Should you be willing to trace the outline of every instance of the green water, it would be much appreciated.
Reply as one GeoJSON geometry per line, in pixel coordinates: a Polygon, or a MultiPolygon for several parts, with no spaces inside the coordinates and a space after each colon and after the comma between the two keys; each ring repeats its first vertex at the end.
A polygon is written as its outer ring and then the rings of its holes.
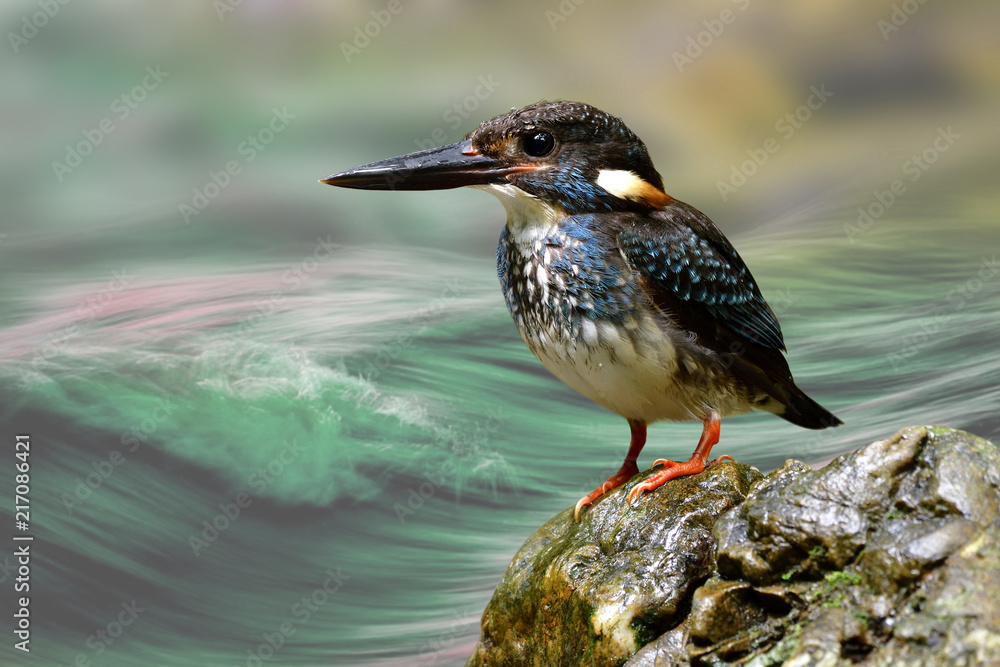
{"type": "MultiPolygon", "coordinates": [[[[9,445],[0,464],[0,521],[14,535],[13,436],[31,437],[31,655],[16,651],[7,624],[0,652],[1,665],[304,665],[391,666],[463,664],[477,638],[479,617],[507,564],[527,535],[618,469],[627,447],[628,425],[555,381],[524,347],[503,305],[492,256],[505,213],[482,192],[378,193],[336,190],[315,182],[332,172],[434,143],[455,141],[487,117],[542,98],[581,99],[620,115],[646,142],[671,194],[707,212],[736,244],[781,321],[796,382],[846,422],[839,428],[814,433],[761,413],[725,420],[717,450],[768,471],[792,456],[815,464],[913,423],[943,423],[995,439],[1000,435],[1000,294],[996,108],[996,18],[929,3],[886,41],[875,25],[892,8],[750,3],[697,60],[678,71],[673,57],[720,9],[644,2],[584,3],[555,24],[538,3],[410,3],[349,63],[340,45],[384,7],[357,3],[245,3],[219,17],[212,3],[67,3],[26,43],[3,58],[0,257],[0,434],[9,445]],[[799,108],[811,86],[825,83],[834,94],[791,138],[776,134],[774,121],[799,108]],[[774,135],[780,147],[733,195],[721,199],[717,184],[774,135]],[[904,167],[949,126],[961,135],[914,181],[904,167]],[[70,173],[53,169],[106,117],[115,125],[70,173]],[[167,73],[124,118],[114,104],[158,66],[167,73]],[[906,190],[860,231],[850,227],[898,178],[906,190]],[[294,115],[253,157],[241,148],[278,114],[294,115]],[[220,179],[226,183],[195,216],[183,211],[220,179]]],[[[656,424],[639,464],[690,455],[700,424],[656,424]]],[[[16,561],[12,543],[0,551],[0,608],[12,619],[16,561]]],[[[0,12],[5,34],[20,30],[37,5],[11,3],[0,12]]]]}
{"type": "MultiPolygon", "coordinates": [[[[297,287],[288,289],[266,317],[260,307],[303,252],[265,266],[156,278],[124,288],[72,337],[65,332],[84,286],[46,286],[33,293],[34,312],[3,332],[5,360],[2,423],[6,433],[28,431],[33,438],[35,536],[39,655],[54,663],[97,655],[86,639],[125,601],[135,600],[144,610],[99,664],[250,664],[274,642],[278,664],[397,664],[459,664],[476,639],[478,618],[509,558],[523,539],[549,516],[571,504],[619,465],[628,441],[625,421],[594,406],[553,380],[523,347],[501,302],[490,258],[341,246],[297,287]],[[62,331],[65,339],[47,356],[30,351],[62,331]]],[[[948,294],[980,271],[978,249],[938,248],[919,253],[920,274],[890,274],[895,247],[870,250],[866,264],[889,267],[885,273],[856,274],[857,252],[829,241],[806,244],[778,236],[744,246],[766,292],[776,284],[793,368],[801,384],[847,422],[840,429],[809,433],[765,414],[726,420],[719,450],[767,470],[792,457],[817,462],[911,423],[943,422],[995,438],[998,432],[995,339],[999,289],[989,280],[960,307],[948,294]],[[923,337],[921,325],[938,327],[923,337]]],[[[697,438],[698,424],[655,425],[643,459],[686,456],[697,438]]]]}

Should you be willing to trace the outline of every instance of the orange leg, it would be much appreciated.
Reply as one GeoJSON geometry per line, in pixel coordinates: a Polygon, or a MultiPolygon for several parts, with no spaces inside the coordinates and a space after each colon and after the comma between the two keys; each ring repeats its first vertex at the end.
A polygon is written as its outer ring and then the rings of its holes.
{"type": "Polygon", "coordinates": [[[634,497],[645,491],[653,491],[672,479],[679,477],[701,473],[708,466],[712,466],[724,460],[734,460],[726,454],[709,462],[708,458],[714,445],[718,443],[720,435],[720,417],[717,411],[712,410],[704,420],[704,429],[698,444],[690,459],[686,462],[675,462],[670,460],[660,459],[653,463],[654,468],[657,464],[662,464],[666,468],[655,473],[630,491],[628,499],[630,504],[634,497]]]}
{"type": "Polygon", "coordinates": [[[646,426],[644,422],[629,420],[631,432],[631,439],[628,453],[620,469],[599,487],[579,500],[576,504],[573,518],[577,521],[582,508],[590,505],[599,497],[626,482],[639,472],[636,461],[646,441],[646,426]]]}

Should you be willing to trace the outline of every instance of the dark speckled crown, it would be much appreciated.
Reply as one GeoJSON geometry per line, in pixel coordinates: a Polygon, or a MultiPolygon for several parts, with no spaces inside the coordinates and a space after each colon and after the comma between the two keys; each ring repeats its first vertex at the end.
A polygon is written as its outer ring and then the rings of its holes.
{"type": "Polygon", "coordinates": [[[601,169],[631,171],[659,190],[663,189],[662,179],[653,165],[645,145],[619,118],[584,103],[565,101],[542,101],[495,117],[483,123],[467,136],[473,146],[486,155],[499,156],[507,149],[509,142],[542,130],[551,131],[557,143],[551,159],[558,160],[558,169],[530,172],[511,179],[514,184],[528,192],[560,203],[569,213],[633,210],[642,209],[636,203],[609,195],[594,184],[601,169]]]}

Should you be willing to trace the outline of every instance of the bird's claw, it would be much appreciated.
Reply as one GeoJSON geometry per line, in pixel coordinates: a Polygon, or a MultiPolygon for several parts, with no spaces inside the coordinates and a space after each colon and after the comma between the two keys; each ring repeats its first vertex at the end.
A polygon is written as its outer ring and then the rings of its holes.
{"type": "Polygon", "coordinates": [[[629,493],[627,500],[629,505],[631,505],[635,497],[646,491],[653,491],[660,485],[654,484],[649,484],[648,480],[636,485],[629,493]]]}
{"type": "Polygon", "coordinates": [[[599,487],[579,500],[574,507],[574,520],[578,522],[581,510],[590,505],[597,499],[631,479],[634,475],[638,473],[638,468],[633,461],[626,461],[618,471],[610,477],[599,487]]]}
{"type": "Polygon", "coordinates": [[[658,459],[654,462],[652,468],[662,464],[663,469],[656,472],[645,480],[636,485],[629,493],[628,498],[629,505],[640,494],[647,491],[653,491],[672,479],[699,473],[726,460],[733,461],[732,457],[728,455],[722,455],[708,462],[695,454],[689,461],[680,462],[664,459],[658,459]]]}

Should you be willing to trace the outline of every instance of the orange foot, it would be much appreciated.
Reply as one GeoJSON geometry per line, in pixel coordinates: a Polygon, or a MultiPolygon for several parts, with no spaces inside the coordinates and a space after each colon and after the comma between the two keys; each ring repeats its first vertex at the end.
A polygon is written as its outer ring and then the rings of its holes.
{"type": "Polygon", "coordinates": [[[590,505],[599,497],[625,483],[639,472],[638,468],[635,462],[626,461],[621,467],[618,472],[608,478],[606,482],[596,489],[582,498],[576,503],[574,513],[574,520],[578,521],[581,510],[585,507],[590,505]]]}
{"type": "Polygon", "coordinates": [[[581,510],[585,507],[590,505],[598,498],[615,488],[622,485],[639,472],[636,461],[640,452],[646,441],[646,423],[629,420],[631,431],[631,440],[629,450],[624,462],[618,472],[608,478],[606,482],[592,492],[583,497],[576,503],[574,511],[574,520],[578,521],[581,510]]]}
{"type": "Polygon", "coordinates": [[[676,462],[664,459],[660,459],[654,462],[653,466],[660,464],[666,465],[666,469],[657,472],[636,486],[630,491],[628,499],[629,503],[638,495],[646,491],[653,491],[672,479],[679,477],[697,474],[704,471],[706,467],[711,467],[725,460],[734,460],[728,455],[724,455],[706,463],[703,458],[694,456],[686,462],[676,462]]]}
{"type": "Polygon", "coordinates": [[[719,441],[720,427],[720,419],[717,412],[713,411],[704,421],[704,429],[700,440],[694,452],[689,460],[685,462],[676,462],[660,458],[653,463],[654,467],[659,464],[665,465],[665,469],[658,471],[632,489],[627,497],[630,504],[636,496],[646,491],[653,491],[674,478],[696,474],[704,471],[706,467],[714,466],[724,460],[734,460],[729,455],[723,455],[709,462],[707,458],[712,448],[719,441]]]}

